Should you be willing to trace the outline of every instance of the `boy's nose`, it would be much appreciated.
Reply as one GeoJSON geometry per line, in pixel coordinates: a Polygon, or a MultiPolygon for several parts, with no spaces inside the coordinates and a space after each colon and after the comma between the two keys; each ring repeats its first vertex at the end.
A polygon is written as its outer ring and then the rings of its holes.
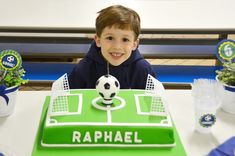
{"type": "Polygon", "coordinates": [[[121,41],[115,41],[113,45],[113,47],[117,48],[117,49],[121,48],[122,44],[121,41]]]}

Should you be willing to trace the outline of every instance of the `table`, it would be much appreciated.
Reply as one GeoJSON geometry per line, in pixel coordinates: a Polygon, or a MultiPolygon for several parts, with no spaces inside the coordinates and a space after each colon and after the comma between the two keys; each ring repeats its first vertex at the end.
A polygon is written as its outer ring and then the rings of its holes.
{"type": "MultiPolygon", "coordinates": [[[[205,155],[213,148],[217,146],[234,135],[234,131],[235,127],[234,120],[235,116],[226,113],[221,110],[218,110],[217,123],[213,129],[211,134],[200,134],[194,131],[194,113],[193,100],[191,96],[191,90],[166,90],[166,94],[168,101],[169,109],[176,126],[176,127],[186,151],[189,156],[198,156],[205,155]]],[[[19,156],[30,156],[34,145],[34,141],[37,131],[39,123],[41,112],[46,95],[50,95],[50,91],[19,91],[16,106],[13,114],[6,118],[0,118],[0,146],[11,151],[14,155],[19,156]]]]}

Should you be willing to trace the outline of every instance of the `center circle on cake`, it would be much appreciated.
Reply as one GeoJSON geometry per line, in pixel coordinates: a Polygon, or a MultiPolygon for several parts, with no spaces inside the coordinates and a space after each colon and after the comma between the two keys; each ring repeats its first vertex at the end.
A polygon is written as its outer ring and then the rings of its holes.
{"type": "Polygon", "coordinates": [[[114,101],[115,103],[112,105],[108,105],[100,104],[99,101],[100,103],[103,99],[102,97],[98,97],[92,100],[92,105],[96,108],[100,110],[105,110],[103,111],[112,110],[116,110],[120,109],[124,107],[126,103],[124,99],[120,97],[116,96],[112,99],[116,100],[114,101]],[[119,101],[119,103],[115,102],[115,101],[119,101]]]}

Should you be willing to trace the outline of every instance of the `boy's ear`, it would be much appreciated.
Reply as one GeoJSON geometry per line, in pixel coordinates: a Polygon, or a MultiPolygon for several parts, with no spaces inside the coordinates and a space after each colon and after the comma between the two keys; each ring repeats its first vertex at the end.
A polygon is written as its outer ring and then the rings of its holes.
{"type": "Polygon", "coordinates": [[[98,34],[95,34],[94,39],[96,43],[97,48],[98,47],[101,47],[100,38],[96,35],[98,34]]]}
{"type": "Polygon", "coordinates": [[[134,50],[132,51],[136,50],[139,44],[139,39],[135,40],[137,41],[134,41],[132,50],[134,50]]]}

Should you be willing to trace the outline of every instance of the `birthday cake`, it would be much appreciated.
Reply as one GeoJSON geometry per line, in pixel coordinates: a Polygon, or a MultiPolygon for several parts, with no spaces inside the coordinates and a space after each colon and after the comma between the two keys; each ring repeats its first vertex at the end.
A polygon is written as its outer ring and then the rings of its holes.
{"type": "MultiPolygon", "coordinates": [[[[50,101],[42,130],[41,146],[46,147],[127,147],[171,147],[175,146],[175,141],[174,137],[173,124],[169,113],[166,106],[166,101],[162,95],[152,92],[155,85],[151,85],[152,90],[131,90],[133,89],[120,90],[117,95],[113,98],[112,105],[104,105],[100,94],[94,89],[87,89],[71,90],[65,87],[65,84],[60,85],[61,83],[67,83],[65,76],[60,78],[60,82],[54,83],[52,87],[52,94],[50,97],[50,101]],[[62,87],[64,89],[57,89],[62,87]]],[[[154,80],[150,80],[152,84],[154,80]]]]}

